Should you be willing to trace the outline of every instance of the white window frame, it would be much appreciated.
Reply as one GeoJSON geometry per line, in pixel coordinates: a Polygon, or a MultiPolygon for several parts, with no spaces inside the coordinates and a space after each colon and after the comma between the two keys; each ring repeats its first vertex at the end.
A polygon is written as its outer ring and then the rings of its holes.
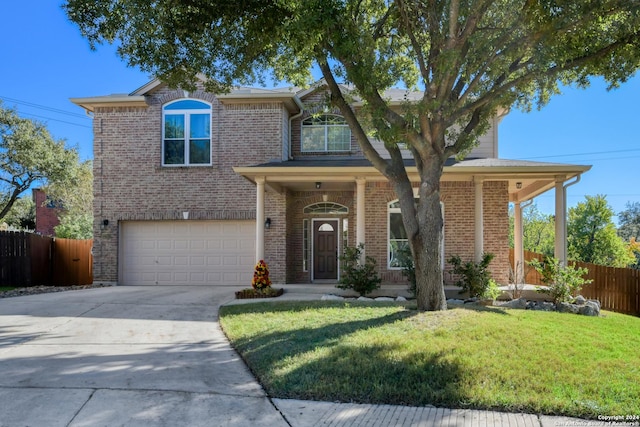
{"type": "Polygon", "coordinates": [[[351,152],[351,131],[348,125],[342,116],[335,114],[323,114],[317,117],[313,116],[308,117],[301,122],[301,135],[300,146],[301,152],[308,153],[342,152],[351,152]],[[324,149],[305,149],[304,144],[304,137],[305,129],[309,129],[312,128],[324,128],[324,149]],[[329,149],[329,129],[333,127],[340,127],[348,130],[349,135],[347,148],[341,149],[329,149]],[[305,124],[305,122],[312,121],[310,122],[316,121],[321,117],[332,117],[339,118],[345,123],[339,124],[331,124],[327,123],[317,124],[305,124]]]}
{"type": "MultiPolygon", "coordinates": [[[[162,132],[161,163],[163,167],[206,167],[213,165],[212,134],[213,130],[212,121],[212,107],[211,103],[199,99],[183,98],[167,103],[162,106],[162,124],[161,122],[162,132]],[[193,114],[209,114],[209,163],[190,163],[190,116],[193,114]],[[184,135],[183,139],[184,145],[184,163],[177,164],[165,163],[165,121],[167,115],[184,115],[184,135]],[[178,109],[166,110],[166,107],[181,101],[194,101],[208,106],[208,108],[196,109],[178,109]]],[[[205,138],[196,138],[200,140],[205,138]]]]}
{"type": "MultiPolygon", "coordinates": [[[[391,224],[391,214],[401,214],[401,208],[391,208],[391,204],[397,203],[399,199],[391,200],[387,205],[387,270],[402,270],[402,267],[391,266],[391,232],[390,228],[391,224]]],[[[440,205],[443,222],[441,236],[440,247],[442,256],[441,259],[441,267],[444,271],[445,265],[445,258],[444,254],[445,248],[445,209],[444,204],[441,200],[440,205]]],[[[414,187],[414,197],[418,198],[418,189],[414,187]]]]}

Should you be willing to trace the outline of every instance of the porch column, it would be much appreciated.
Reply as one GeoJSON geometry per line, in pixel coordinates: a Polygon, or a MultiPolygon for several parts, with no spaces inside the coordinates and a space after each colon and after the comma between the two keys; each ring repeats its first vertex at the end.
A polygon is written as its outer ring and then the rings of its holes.
{"type": "Polygon", "coordinates": [[[520,278],[524,278],[524,267],[523,230],[522,207],[520,201],[514,203],[514,272],[515,278],[514,276],[515,283],[520,283],[520,278]]]}
{"type": "Polygon", "coordinates": [[[476,263],[482,261],[482,255],[484,251],[484,238],[483,215],[483,188],[484,178],[480,176],[474,176],[475,194],[475,211],[474,228],[475,232],[474,255],[476,263]]]}
{"type": "Polygon", "coordinates": [[[356,237],[356,246],[361,244],[365,244],[365,192],[366,180],[363,178],[356,178],[356,237]]]}
{"type": "Polygon", "coordinates": [[[255,179],[256,183],[256,262],[264,258],[264,243],[265,231],[264,227],[265,217],[264,213],[265,195],[265,177],[258,177],[255,179]]]}
{"type": "Polygon", "coordinates": [[[561,265],[566,265],[567,251],[566,224],[566,201],[564,184],[565,176],[556,176],[555,189],[555,242],[554,255],[559,261],[561,265]]]}

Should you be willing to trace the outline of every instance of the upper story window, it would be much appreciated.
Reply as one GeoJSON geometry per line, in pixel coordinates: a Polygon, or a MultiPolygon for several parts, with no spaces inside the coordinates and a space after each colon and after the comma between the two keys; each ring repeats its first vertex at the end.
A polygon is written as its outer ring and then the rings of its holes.
{"type": "Polygon", "coordinates": [[[173,102],[163,107],[163,129],[162,166],[202,166],[211,165],[211,106],[203,101],[185,99],[173,102]]]}
{"type": "Polygon", "coordinates": [[[335,115],[329,114],[309,117],[302,122],[302,133],[301,152],[327,152],[350,151],[351,145],[351,133],[348,125],[343,117],[335,115]]]}

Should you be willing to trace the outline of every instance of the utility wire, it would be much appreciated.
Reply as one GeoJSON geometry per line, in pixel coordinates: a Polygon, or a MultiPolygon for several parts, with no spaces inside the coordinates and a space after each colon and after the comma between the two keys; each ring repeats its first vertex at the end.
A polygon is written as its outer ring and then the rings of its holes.
{"type": "Polygon", "coordinates": [[[52,112],[59,114],[63,114],[77,118],[89,119],[89,117],[84,114],[77,113],[71,112],[64,110],[33,103],[12,98],[0,95],[0,98],[4,100],[9,102],[28,106],[52,112]]]}
{"type": "Polygon", "coordinates": [[[623,150],[616,150],[596,152],[580,153],[569,154],[555,155],[540,156],[532,157],[528,157],[522,158],[525,160],[535,159],[550,158],[564,157],[581,156],[588,155],[609,154],[614,153],[631,152],[640,151],[640,149],[625,149],[623,150]]]}
{"type": "Polygon", "coordinates": [[[49,120],[60,122],[67,124],[85,128],[91,129],[91,126],[62,120],[56,119],[49,117],[34,114],[26,113],[21,113],[21,115],[31,116],[34,117],[43,118],[49,120]]]}

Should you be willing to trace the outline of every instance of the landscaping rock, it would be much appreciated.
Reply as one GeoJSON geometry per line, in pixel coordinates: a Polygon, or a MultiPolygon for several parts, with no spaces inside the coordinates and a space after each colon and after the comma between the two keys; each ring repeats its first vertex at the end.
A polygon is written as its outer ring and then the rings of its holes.
{"type": "Polygon", "coordinates": [[[394,301],[394,298],[388,297],[378,297],[374,299],[376,300],[374,301],[380,301],[378,302],[387,301],[394,301]]]}
{"type": "Polygon", "coordinates": [[[395,301],[398,302],[406,302],[407,300],[406,298],[402,296],[397,296],[399,297],[396,297],[395,301]]]}
{"type": "Polygon", "coordinates": [[[356,299],[359,301],[373,301],[373,298],[365,297],[363,296],[361,296],[356,299]]]}
{"type": "Polygon", "coordinates": [[[558,312],[578,314],[579,312],[579,308],[577,305],[565,302],[560,302],[557,306],[556,308],[558,312]]]}
{"type": "Polygon", "coordinates": [[[542,308],[540,309],[543,311],[555,311],[556,307],[554,303],[548,302],[544,301],[546,302],[541,302],[537,305],[542,308]]]}
{"type": "Polygon", "coordinates": [[[587,300],[583,308],[582,306],[579,313],[590,316],[599,316],[600,314],[600,305],[599,301],[595,300],[587,300]]]}
{"type": "Polygon", "coordinates": [[[594,305],[584,305],[579,307],[579,313],[583,315],[590,316],[598,316],[598,312],[594,305]]]}
{"type": "Polygon", "coordinates": [[[480,299],[476,297],[472,297],[472,298],[465,299],[464,302],[466,304],[475,303],[480,299]]]}
{"type": "Polygon", "coordinates": [[[344,297],[331,294],[326,294],[321,297],[321,300],[326,301],[341,301],[345,299],[344,297]]]}
{"type": "Polygon", "coordinates": [[[596,304],[598,308],[598,310],[599,312],[601,308],[601,304],[599,300],[589,299],[585,304],[590,302],[596,304]]]}
{"type": "Polygon", "coordinates": [[[458,299],[448,299],[446,302],[448,307],[455,306],[461,306],[465,304],[464,300],[458,299]]]}
{"type": "Polygon", "coordinates": [[[586,299],[581,295],[579,295],[575,298],[574,303],[574,304],[579,305],[583,305],[586,303],[586,299]]]}
{"type": "Polygon", "coordinates": [[[527,300],[524,298],[519,298],[502,304],[502,308],[503,307],[518,309],[526,309],[527,307],[527,300]]]}

